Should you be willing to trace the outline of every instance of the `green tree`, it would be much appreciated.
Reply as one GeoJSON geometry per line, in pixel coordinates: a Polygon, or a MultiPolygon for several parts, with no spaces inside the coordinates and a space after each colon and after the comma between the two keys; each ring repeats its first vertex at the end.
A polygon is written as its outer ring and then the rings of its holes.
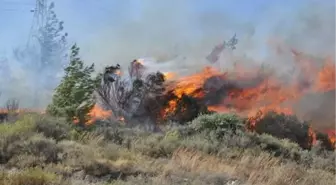
{"type": "Polygon", "coordinates": [[[71,47],[70,63],[65,69],[65,74],[61,82],[56,89],[52,99],[52,103],[47,107],[47,113],[55,116],[59,116],[66,117],[69,122],[72,122],[75,118],[80,122],[78,123],[82,125],[87,122],[89,118],[88,115],[89,111],[94,107],[95,101],[93,93],[99,84],[100,80],[101,79],[99,75],[95,76],[93,74],[95,70],[93,64],[89,66],[85,66],[83,62],[78,55],[79,55],[79,48],[76,44],[71,47]]]}
{"type": "Polygon", "coordinates": [[[43,99],[41,102],[41,95],[51,91],[56,87],[60,80],[59,76],[62,74],[64,66],[67,65],[67,39],[68,33],[64,32],[64,21],[59,20],[55,12],[55,5],[53,1],[49,4],[46,4],[41,7],[45,12],[44,18],[39,25],[38,30],[32,30],[30,41],[26,46],[14,49],[14,57],[23,69],[28,73],[25,77],[24,81],[30,81],[29,84],[34,84],[33,88],[34,92],[33,97],[33,106],[37,107],[39,106],[43,106],[43,99]]]}

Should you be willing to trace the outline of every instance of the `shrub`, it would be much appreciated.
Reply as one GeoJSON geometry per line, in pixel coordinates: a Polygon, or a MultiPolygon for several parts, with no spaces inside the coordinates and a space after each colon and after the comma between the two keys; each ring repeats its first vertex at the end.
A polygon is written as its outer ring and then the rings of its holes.
{"type": "Polygon", "coordinates": [[[302,122],[295,116],[282,114],[278,114],[274,112],[269,112],[260,120],[256,123],[255,130],[257,133],[261,134],[266,133],[264,134],[269,134],[273,136],[278,138],[283,139],[287,138],[293,142],[298,143],[302,148],[306,149],[310,149],[312,146],[312,139],[309,132],[310,132],[310,128],[308,124],[304,122],[302,122]]]}
{"type": "Polygon", "coordinates": [[[36,128],[35,128],[37,132],[41,133],[46,137],[51,138],[57,141],[59,141],[65,139],[70,139],[71,135],[70,134],[71,127],[67,124],[66,124],[65,120],[57,118],[46,117],[42,117],[36,121],[36,128]]]}
{"type": "Polygon", "coordinates": [[[5,137],[13,135],[19,135],[26,134],[33,130],[35,126],[35,117],[30,115],[26,115],[19,120],[12,124],[8,123],[4,124],[0,124],[0,137],[5,137]]]}
{"type": "Polygon", "coordinates": [[[88,121],[88,113],[93,107],[95,103],[93,95],[95,89],[100,81],[100,76],[93,77],[94,69],[94,63],[90,66],[84,66],[84,62],[78,57],[79,53],[79,48],[74,44],[71,49],[70,63],[68,67],[65,68],[65,75],[59,85],[55,90],[55,94],[53,95],[52,102],[47,108],[47,112],[52,115],[66,117],[67,121],[72,122],[76,119],[82,125],[88,121]]]}
{"type": "Polygon", "coordinates": [[[245,129],[243,121],[237,115],[231,114],[212,114],[208,115],[202,115],[198,117],[194,120],[192,121],[191,126],[196,132],[204,132],[208,133],[207,136],[213,137],[218,140],[222,140],[224,136],[231,136],[242,133],[245,129]]]}
{"type": "Polygon", "coordinates": [[[286,158],[290,158],[294,159],[298,157],[298,152],[301,150],[298,144],[294,143],[287,139],[279,139],[270,135],[266,134],[261,134],[263,135],[258,135],[258,136],[254,138],[256,143],[264,150],[268,151],[272,153],[276,156],[282,156],[286,158]]]}
{"type": "Polygon", "coordinates": [[[212,114],[210,115],[202,115],[198,117],[194,120],[192,121],[192,125],[195,130],[200,132],[205,131],[211,131],[220,129],[221,130],[229,130],[234,132],[239,130],[243,130],[244,129],[244,125],[242,121],[237,115],[231,114],[212,114]]]}
{"type": "MultiPolygon", "coordinates": [[[[35,135],[31,137],[24,140],[16,140],[12,142],[3,149],[2,152],[3,162],[7,162],[7,161],[11,160],[10,164],[14,164],[16,162],[20,162],[18,161],[23,159],[18,157],[20,156],[26,156],[26,155],[30,156],[34,158],[34,160],[43,161],[43,163],[56,163],[58,160],[58,155],[61,151],[61,148],[57,147],[55,141],[44,137],[45,136],[39,135],[35,135]]],[[[31,158],[27,158],[28,161],[31,158]]],[[[27,162],[28,164],[31,162],[27,162]]],[[[44,164],[39,164],[42,165],[44,164]]]]}
{"type": "Polygon", "coordinates": [[[42,169],[38,168],[31,168],[21,172],[7,173],[2,173],[2,175],[0,175],[0,185],[65,185],[65,182],[58,178],[56,174],[44,172],[42,169]]]}
{"type": "Polygon", "coordinates": [[[35,125],[34,118],[30,116],[26,116],[12,124],[0,124],[0,163],[5,163],[16,153],[17,153],[19,148],[22,148],[22,142],[26,140],[31,136],[34,134],[33,131],[35,125]]]}

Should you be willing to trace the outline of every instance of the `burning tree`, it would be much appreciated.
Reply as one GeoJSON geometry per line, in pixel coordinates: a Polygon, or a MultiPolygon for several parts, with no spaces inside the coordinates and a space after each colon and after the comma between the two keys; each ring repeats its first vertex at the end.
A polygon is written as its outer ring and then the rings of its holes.
{"type": "Polygon", "coordinates": [[[128,69],[128,76],[121,75],[121,69],[119,63],[115,66],[106,67],[105,69],[101,86],[96,90],[100,101],[105,108],[112,110],[114,115],[118,118],[135,121],[146,121],[152,123],[157,123],[159,113],[162,106],[161,100],[164,90],[163,86],[165,79],[164,74],[160,72],[150,73],[146,73],[145,67],[140,60],[134,60],[130,65],[128,69]]]}

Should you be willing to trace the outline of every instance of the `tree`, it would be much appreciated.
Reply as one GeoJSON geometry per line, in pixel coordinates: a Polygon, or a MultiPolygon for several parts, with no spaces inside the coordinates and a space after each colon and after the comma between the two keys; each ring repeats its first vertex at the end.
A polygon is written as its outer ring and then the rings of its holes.
{"type": "Polygon", "coordinates": [[[89,66],[85,66],[82,60],[78,57],[80,48],[76,44],[71,47],[70,63],[64,70],[65,74],[61,82],[56,89],[52,99],[52,103],[47,107],[47,113],[55,116],[59,116],[66,117],[68,121],[74,121],[74,118],[78,120],[79,124],[83,124],[87,122],[89,118],[88,114],[95,104],[95,99],[93,94],[98,85],[101,80],[101,75],[93,76],[94,70],[94,64],[89,66]]]}
{"type": "Polygon", "coordinates": [[[45,20],[41,24],[38,29],[32,36],[32,41],[27,47],[21,48],[15,48],[14,53],[15,60],[19,62],[20,66],[28,73],[25,80],[31,80],[30,84],[34,84],[34,106],[39,106],[39,93],[46,93],[45,90],[50,91],[55,88],[58,83],[60,79],[58,78],[59,74],[63,72],[63,69],[66,64],[66,57],[67,43],[66,39],[68,35],[67,33],[64,33],[64,22],[59,20],[56,15],[54,11],[55,6],[53,2],[48,5],[43,5],[46,12],[45,20]],[[31,79],[27,79],[28,76],[31,79]]]}

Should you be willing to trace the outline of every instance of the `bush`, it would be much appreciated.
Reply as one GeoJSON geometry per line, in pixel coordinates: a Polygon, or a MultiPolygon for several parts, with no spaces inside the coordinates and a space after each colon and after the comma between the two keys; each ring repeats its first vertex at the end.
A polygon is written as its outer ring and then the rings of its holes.
{"type": "Polygon", "coordinates": [[[71,127],[67,124],[66,124],[65,120],[57,118],[47,117],[42,117],[36,121],[36,126],[35,128],[37,132],[41,133],[46,137],[51,138],[57,141],[57,142],[61,140],[68,139],[70,139],[71,135],[70,136],[71,127]]]}
{"type": "MultiPolygon", "coordinates": [[[[31,157],[26,159],[28,160],[33,158],[33,160],[43,161],[44,162],[38,165],[42,165],[45,163],[54,163],[58,162],[58,155],[61,151],[61,147],[60,149],[56,144],[55,141],[44,137],[45,136],[39,135],[35,135],[33,136],[28,138],[24,140],[18,140],[14,141],[2,151],[4,156],[3,161],[6,162],[10,160],[12,164],[16,165],[16,162],[21,164],[25,162],[20,162],[22,156],[29,156],[31,157]]],[[[28,164],[33,164],[36,162],[29,162],[27,161],[28,164]]]]}
{"type": "Polygon", "coordinates": [[[0,124],[0,163],[6,163],[14,154],[18,152],[17,149],[22,147],[22,142],[26,140],[34,134],[33,132],[35,125],[34,118],[31,116],[26,116],[12,124],[0,124]]]}
{"type": "Polygon", "coordinates": [[[240,130],[244,130],[244,126],[243,122],[237,115],[231,114],[213,114],[209,115],[202,115],[198,117],[194,120],[192,122],[192,126],[195,130],[199,132],[206,131],[211,131],[220,129],[221,130],[229,130],[234,132],[240,130]]]}
{"type": "Polygon", "coordinates": [[[228,135],[231,136],[238,134],[239,134],[245,131],[243,120],[240,119],[237,115],[231,114],[212,114],[208,115],[202,115],[198,117],[194,120],[192,121],[191,126],[196,132],[204,132],[208,133],[207,136],[215,137],[215,139],[219,140],[223,139],[223,137],[228,135]]]}
{"type": "Polygon", "coordinates": [[[0,137],[8,137],[14,135],[20,135],[29,133],[34,130],[35,124],[35,117],[30,115],[26,115],[19,120],[12,124],[8,123],[2,124],[0,124],[0,137]]]}
{"type": "Polygon", "coordinates": [[[31,168],[21,172],[7,173],[2,173],[0,176],[0,185],[65,185],[66,183],[59,178],[58,178],[56,174],[44,172],[42,169],[38,168],[31,168]]]}
{"type": "Polygon", "coordinates": [[[65,75],[59,85],[55,90],[55,94],[53,95],[52,102],[47,108],[48,113],[54,116],[58,116],[65,117],[69,122],[78,121],[78,123],[82,125],[88,121],[88,113],[93,107],[95,103],[93,93],[100,81],[100,76],[93,77],[94,69],[94,63],[90,66],[84,66],[84,62],[78,57],[79,53],[79,48],[74,44],[71,49],[70,63],[68,67],[65,68],[65,75]]]}
{"type": "Polygon", "coordinates": [[[312,138],[310,134],[310,128],[308,124],[304,122],[299,121],[297,117],[295,116],[282,114],[278,114],[274,112],[269,112],[260,120],[256,123],[255,130],[257,133],[261,134],[265,133],[281,139],[285,139],[286,138],[292,141],[293,142],[298,143],[302,148],[306,149],[310,149],[312,146],[312,138]]]}

